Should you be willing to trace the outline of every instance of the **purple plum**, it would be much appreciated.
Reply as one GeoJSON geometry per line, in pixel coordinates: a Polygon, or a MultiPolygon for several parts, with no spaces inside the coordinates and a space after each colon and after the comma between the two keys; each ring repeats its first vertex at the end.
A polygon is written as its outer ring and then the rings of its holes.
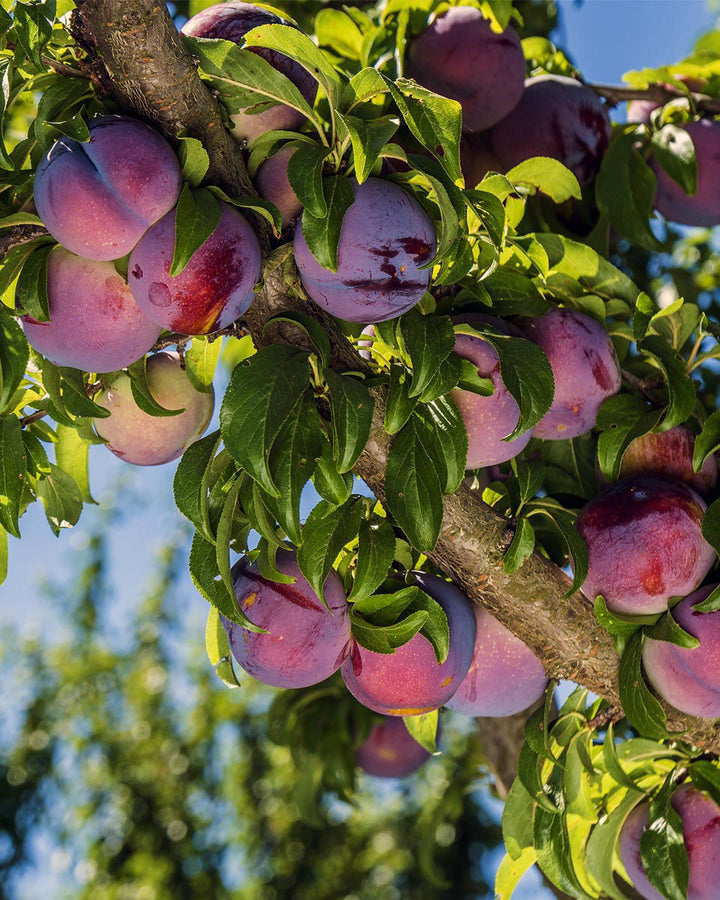
{"type": "Polygon", "coordinates": [[[657,189],[654,203],[655,209],[672,222],[694,226],[711,227],[720,223],[720,122],[709,119],[702,119],[683,126],[692,139],[695,149],[698,179],[697,192],[693,195],[688,195],[682,187],[655,161],[653,167],[657,180],[657,189]]]}
{"type": "Polygon", "coordinates": [[[430,754],[410,735],[401,718],[385,717],[382,722],[374,724],[365,742],[357,749],[356,760],[358,767],[368,774],[376,777],[389,778],[399,778],[407,776],[419,768],[430,758],[430,754]]]}
{"type": "Polygon", "coordinates": [[[258,170],[255,177],[255,185],[259,195],[277,206],[281,214],[283,228],[287,227],[298,218],[302,210],[302,206],[289,181],[287,171],[289,159],[296,150],[292,147],[284,147],[265,161],[258,170]]]}

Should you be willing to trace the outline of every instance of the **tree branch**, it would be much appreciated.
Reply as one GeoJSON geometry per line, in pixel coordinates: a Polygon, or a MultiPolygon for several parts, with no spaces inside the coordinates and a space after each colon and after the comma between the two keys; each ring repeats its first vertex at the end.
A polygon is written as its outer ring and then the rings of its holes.
{"type": "Polygon", "coordinates": [[[720,98],[713,97],[700,93],[693,92],[662,85],[653,85],[641,89],[624,86],[591,83],[586,86],[591,88],[600,96],[607,100],[610,105],[614,106],[622,102],[628,102],[634,100],[648,100],[657,101],[660,106],[671,100],[682,98],[689,99],[698,111],[710,113],[714,115],[720,113],[720,98]]]}

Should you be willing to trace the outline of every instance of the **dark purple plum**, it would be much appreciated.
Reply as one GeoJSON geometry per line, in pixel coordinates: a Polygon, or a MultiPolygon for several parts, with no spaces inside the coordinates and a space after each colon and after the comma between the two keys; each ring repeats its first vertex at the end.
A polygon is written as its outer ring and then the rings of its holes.
{"type": "Polygon", "coordinates": [[[116,260],[130,252],[148,228],[160,219],[175,206],[181,190],[181,173],[179,164],[170,146],[160,134],[142,122],[123,116],[105,116],[89,122],[90,141],[83,144],[64,136],[53,145],[38,167],[34,183],[34,198],[38,214],[53,237],[74,253],[93,260],[116,260]]]}
{"type": "Polygon", "coordinates": [[[257,171],[254,181],[259,195],[277,206],[281,214],[283,227],[287,227],[298,218],[302,210],[302,206],[289,181],[287,171],[289,160],[296,148],[283,148],[264,162],[257,171]]]}
{"type": "Polygon", "coordinates": [[[492,150],[507,171],[527,159],[540,156],[557,159],[573,172],[582,185],[594,179],[609,144],[611,128],[609,117],[604,103],[592,89],[571,78],[557,75],[541,75],[526,80],[523,97],[513,111],[492,129],[492,150]]]}
{"type": "Polygon", "coordinates": [[[514,29],[509,25],[501,34],[493,31],[489,22],[478,9],[468,6],[452,7],[433,21],[427,29],[411,43],[407,74],[429,90],[460,102],[463,112],[463,127],[466,131],[477,132],[490,128],[506,116],[517,105],[523,93],[526,67],[520,39],[514,29]]]}
{"type": "Polygon", "coordinates": [[[396,318],[406,312],[420,300],[429,286],[430,268],[419,268],[432,260],[436,245],[434,224],[417,201],[399,186],[376,178],[370,178],[361,185],[351,181],[355,198],[344,218],[338,249],[338,271],[334,272],[323,267],[313,256],[304,238],[301,220],[295,230],[294,251],[303,286],[312,300],[338,318],[365,324],[396,318]]]}
{"type": "Polygon", "coordinates": [[[664,612],[671,597],[686,596],[696,589],[715,562],[715,552],[702,536],[701,527],[706,507],[703,500],[686,485],[648,476],[625,479],[589,502],[578,516],[577,527],[587,544],[589,553],[589,572],[581,589],[591,601],[600,593],[612,612],[630,615],[646,615],[664,612]]]}
{"type": "Polygon", "coordinates": [[[323,604],[300,571],[294,551],[279,551],[276,560],[277,569],[284,575],[295,578],[295,582],[288,584],[270,581],[261,574],[257,565],[242,557],[233,567],[232,576],[239,607],[253,623],[267,630],[265,634],[252,632],[222,617],[234,658],[245,671],[261,683],[284,688],[302,688],[321,682],[335,673],[349,653],[351,642],[349,608],[341,579],[333,570],[324,584],[324,594],[328,607],[323,604]]]}
{"type": "MultiPolygon", "coordinates": [[[[269,24],[291,25],[288,21],[251,3],[239,2],[224,2],[210,7],[198,13],[186,22],[181,32],[191,37],[229,40],[242,46],[245,34],[256,27],[269,24]]],[[[235,127],[231,132],[236,139],[252,143],[257,137],[271,130],[298,130],[305,120],[303,115],[285,104],[278,104],[260,113],[251,113],[241,110],[231,117],[235,127]]],[[[305,69],[286,55],[266,48],[250,47],[251,51],[259,55],[294,83],[312,108],[317,90],[317,83],[305,69]]]]}
{"type": "Polygon", "coordinates": [[[654,203],[655,209],[672,222],[694,226],[711,227],[720,223],[720,122],[709,119],[702,119],[683,126],[693,141],[697,162],[698,184],[695,195],[688,195],[682,187],[668,175],[657,162],[653,161],[653,167],[657,180],[657,189],[654,203]]]}
{"type": "Polygon", "coordinates": [[[401,718],[385,717],[383,721],[373,726],[367,739],[357,750],[356,759],[358,767],[368,774],[376,777],[389,778],[399,778],[407,776],[418,769],[430,758],[430,754],[410,735],[401,718]]]}
{"type": "Polygon", "coordinates": [[[594,428],[598,411],[604,401],[618,392],[621,386],[620,368],[612,342],[605,328],[595,319],[574,309],[554,308],[541,316],[522,320],[519,326],[527,338],[537,344],[544,352],[551,366],[555,383],[555,393],[551,408],[533,430],[533,437],[549,440],[562,440],[579,436],[594,428]]]}
{"type": "MultiPolygon", "coordinates": [[[[689,878],[687,900],[716,900],[720,881],[720,807],[706,795],[689,784],[683,784],[673,793],[671,804],[682,819],[683,835],[689,863],[689,878]]],[[[623,825],[619,838],[618,851],[624,867],[635,888],[645,900],[664,900],[664,896],[651,885],[642,862],[640,850],[640,840],[649,823],[649,804],[645,802],[634,808],[623,825]]]]}
{"type": "Polygon", "coordinates": [[[253,289],[261,274],[261,253],[257,237],[248,222],[228,204],[221,203],[221,217],[217,228],[204,244],[196,251],[183,271],[174,277],[169,274],[174,250],[176,210],[172,211],[147,232],[129,258],[128,281],[136,303],[149,317],[167,329],[187,335],[207,334],[230,325],[246,311],[253,299],[253,289]]]}
{"type": "Polygon", "coordinates": [[[109,261],[90,260],[77,256],[58,246],[50,254],[48,266],[48,293],[50,318],[48,322],[40,322],[25,316],[22,321],[29,343],[55,365],[74,367],[88,372],[103,373],[122,369],[140,359],[152,348],[162,329],[138,308],[128,286],[109,261]]]}
{"type": "Polygon", "coordinates": [[[350,657],[342,665],[342,676],[349,690],[358,701],[371,710],[387,715],[398,716],[416,715],[432,711],[446,703],[455,692],[465,676],[472,660],[476,623],[471,603],[455,586],[437,577],[415,572],[418,585],[439,603],[447,615],[450,634],[450,651],[444,663],[438,665],[431,643],[419,633],[392,654],[381,654],[366,649],[354,642],[350,657]]]}
{"type": "Polygon", "coordinates": [[[473,604],[477,625],[477,630],[472,662],[465,678],[454,695],[445,705],[465,715],[477,717],[501,717],[513,715],[526,709],[543,695],[547,682],[547,677],[540,661],[526,645],[479,604],[473,604]]]}

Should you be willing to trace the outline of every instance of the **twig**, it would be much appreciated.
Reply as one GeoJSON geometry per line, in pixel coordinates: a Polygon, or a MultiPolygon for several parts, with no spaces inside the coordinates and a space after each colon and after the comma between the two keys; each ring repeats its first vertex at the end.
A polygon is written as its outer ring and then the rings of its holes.
{"type": "Polygon", "coordinates": [[[697,110],[714,114],[720,113],[720,98],[713,97],[700,93],[686,91],[663,85],[654,85],[641,89],[623,86],[589,83],[588,86],[612,105],[633,100],[648,100],[657,101],[659,105],[663,104],[671,100],[684,98],[690,100],[693,106],[697,110]]]}
{"type": "Polygon", "coordinates": [[[21,428],[25,428],[34,422],[38,421],[48,415],[48,412],[45,410],[38,410],[31,414],[20,419],[20,424],[21,428]]]}

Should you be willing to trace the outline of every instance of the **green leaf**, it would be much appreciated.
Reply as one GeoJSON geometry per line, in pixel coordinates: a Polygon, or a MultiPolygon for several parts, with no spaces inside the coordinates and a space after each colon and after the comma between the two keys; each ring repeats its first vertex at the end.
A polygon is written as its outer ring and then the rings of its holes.
{"type": "Polygon", "coordinates": [[[573,737],[569,742],[565,758],[564,787],[568,812],[575,814],[589,822],[596,822],[598,818],[593,802],[589,778],[583,759],[587,755],[589,736],[587,732],[582,732],[573,737]]]}
{"type": "Polygon", "coordinates": [[[230,656],[230,647],[226,632],[221,622],[219,613],[215,607],[211,607],[209,611],[206,625],[205,638],[206,649],[210,663],[215,667],[219,664],[221,660],[230,656]]]}
{"type": "Polygon", "coordinates": [[[18,523],[26,469],[26,456],[19,419],[15,415],[0,419],[0,526],[7,532],[17,538],[21,537],[18,523]]]}
{"type": "Polygon", "coordinates": [[[628,639],[638,631],[643,623],[636,618],[625,618],[609,611],[605,599],[601,596],[594,598],[594,613],[601,626],[613,636],[616,650],[621,655],[627,643],[628,639]]]}
{"type": "Polygon", "coordinates": [[[47,519],[54,534],[59,535],[61,529],[71,527],[76,524],[81,514],[83,503],[80,490],[72,476],[51,463],[49,473],[37,482],[36,492],[42,502],[47,519]]]}
{"type": "Polygon", "coordinates": [[[646,637],[656,640],[668,642],[684,648],[694,649],[700,645],[699,640],[682,628],[677,622],[672,614],[671,609],[661,615],[657,623],[644,629],[646,637]]]}
{"type": "Polygon", "coordinates": [[[697,760],[689,764],[689,773],[692,781],[695,786],[709,795],[716,804],[720,805],[720,769],[718,769],[717,761],[713,762],[706,760],[697,760]]]}
{"type": "Polygon", "coordinates": [[[706,460],[713,454],[720,450],[720,411],[715,411],[709,415],[702,428],[700,434],[695,437],[693,456],[693,470],[698,473],[702,468],[706,460]]]}
{"type": "Polygon", "coordinates": [[[598,464],[601,472],[608,481],[613,482],[619,478],[623,454],[632,441],[637,437],[647,433],[656,427],[660,418],[660,412],[650,409],[644,398],[626,394],[619,394],[604,401],[598,413],[596,424],[602,431],[598,441],[598,464]]]}
{"type": "Polygon", "coordinates": [[[319,356],[322,366],[329,366],[332,350],[329,338],[326,331],[317,320],[301,312],[287,312],[270,317],[263,328],[263,335],[271,324],[279,322],[289,322],[297,326],[310,338],[319,356]]]}
{"type": "Polygon", "coordinates": [[[43,244],[34,249],[23,265],[17,282],[15,302],[17,307],[38,321],[45,322],[49,320],[49,303],[47,285],[48,259],[53,247],[43,244]]]}
{"type": "Polygon", "coordinates": [[[54,368],[59,377],[59,386],[62,392],[62,401],[66,410],[74,416],[96,418],[107,418],[110,414],[109,410],[95,403],[88,395],[88,379],[86,374],[77,369],[66,367],[43,366],[43,383],[50,396],[49,382],[53,376],[47,377],[54,368]]]}
{"type": "Polygon", "coordinates": [[[15,393],[24,378],[29,356],[29,349],[27,340],[22,329],[13,317],[0,308],[0,414],[6,411],[11,404],[15,393]]]}
{"type": "Polygon", "coordinates": [[[390,92],[389,82],[375,68],[367,67],[356,73],[344,87],[341,107],[342,111],[349,111],[359,104],[390,92]]]}
{"type": "Polygon", "coordinates": [[[451,494],[457,490],[465,476],[468,447],[467,431],[459,411],[451,397],[441,397],[421,406],[414,413],[414,419],[417,426],[424,426],[428,434],[426,450],[435,463],[444,494],[451,494]]]}
{"type": "Polygon", "coordinates": [[[339,175],[323,178],[323,189],[327,210],[326,215],[319,217],[313,216],[308,210],[304,210],[301,222],[302,234],[312,254],[323,268],[336,272],[338,265],[338,246],[345,214],[354,201],[353,189],[346,177],[339,175]]]}
{"type": "Polygon", "coordinates": [[[58,424],[56,431],[55,455],[57,466],[72,477],[80,492],[82,500],[86,503],[92,504],[96,503],[90,491],[89,474],[89,444],[79,433],[76,428],[58,424]]]}
{"type": "Polygon", "coordinates": [[[641,659],[643,638],[640,631],[630,637],[620,660],[619,681],[620,700],[629,722],[643,735],[650,738],[661,740],[667,737],[666,720],[665,714],[661,705],[650,692],[643,678],[641,667],[641,659]]]}
{"type": "Polygon", "coordinates": [[[520,880],[536,861],[537,857],[533,847],[527,847],[521,853],[517,859],[513,859],[509,853],[504,856],[496,873],[494,888],[496,900],[510,900],[520,880]]]}
{"type": "Polygon", "coordinates": [[[387,116],[366,120],[350,115],[345,115],[341,117],[350,135],[353,151],[353,160],[355,173],[358,183],[362,184],[370,175],[383,149],[398,129],[398,124],[395,118],[387,116]]]}
{"type": "Polygon", "coordinates": [[[625,771],[620,762],[616,749],[613,723],[609,722],[603,744],[603,759],[604,765],[611,777],[620,785],[630,789],[636,791],[638,787],[633,778],[625,771]]]}
{"type": "Polygon", "coordinates": [[[359,528],[357,558],[352,589],[348,597],[349,602],[360,601],[368,597],[383,584],[389,574],[395,553],[395,536],[391,526],[385,519],[378,519],[372,522],[362,519],[359,528]]]}
{"type": "Polygon", "coordinates": [[[661,249],[661,245],[650,229],[649,223],[656,189],[656,177],[636,148],[637,137],[633,130],[613,140],[604,157],[596,182],[596,198],[601,214],[605,215],[622,236],[647,249],[655,251],[661,249]]]}
{"type": "Polygon", "coordinates": [[[7,533],[4,528],[0,525],[0,586],[6,580],[8,571],[8,544],[7,533]]]}
{"type": "Polygon", "coordinates": [[[423,434],[412,418],[395,437],[388,456],[386,475],[386,501],[388,510],[406,534],[411,544],[420,551],[427,552],[434,548],[439,535],[443,517],[442,488],[435,466],[423,444],[423,434]]]}
{"type": "Polygon", "coordinates": [[[374,401],[368,389],[362,381],[350,375],[340,375],[328,367],[323,373],[329,392],[329,399],[332,421],[334,459],[339,473],[350,471],[365,448],[370,435],[374,409],[374,401]]]}
{"type": "Polygon", "coordinates": [[[173,257],[169,272],[171,278],[180,275],[190,261],[195,252],[204,244],[217,228],[221,217],[221,208],[214,195],[207,189],[192,189],[185,184],[178,201],[175,217],[175,237],[173,257]]]}
{"type": "Polygon", "coordinates": [[[562,203],[572,198],[581,199],[581,190],[576,177],[568,168],[555,159],[544,157],[534,157],[519,164],[506,173],[507,179],[513,183],[527,185],[536,189],[550,197],[556,203],[562,203]]]}
{"type": "Polygon", "coordinates": [[[412,364],[412,383],[409,393],[410,397],[419,396],[425,390],[441,364],[453,351],[455,344],[455,335],[452,323],[448,316],[425,316],[416,311],[411,311],[400,319],[400,328],[404,343],[412,364]]]}
{"type": "Polygon", "coordinates": [[[190,574],[194,584],[203,597],[226,618],[254,632],[263,633],[264,630],[250,622],[239,607],[234,594],[229,592],[218,571],[216,549],[214,544],[204,539],[200,534],[196,532],[192,543],[189,561],[190,574]]]}
{"type": "Polygon", "coordinates": [[[339,505],[347,501],[352,493],[353,483],[353,477],[352,472],[340,474],[333,458],[332,447],[328,440],[323,441],[322,453],[317,461],[317,465],[312,476],[314,487],[323,499],[334,505],[339,505]]]}
{"type": "Polygon", "coordinates": [[[274,484],[268,465],[270,451],[284,423],[309,386],[311,372],[306,352],[283,345],[272,345],[259,351],[234,369],[220,410],[220,429],[226,448],[237,462],[271,495],[277,496],[279,488],[274,484]]]}
{"type": "Polygon", "coordinates": [[[190,521],[206,540],[214,542],[215,538],[210,525],[207,494],[210,466],[220,442],[220,436],[217,430],[190,444],[184,452],[178,464],[173,483],[173,491],[175,503],[180,512],[190,521]]]}
{"type": "Polygon", "coordinates": [[[301,145],[290,156],[287,166],[287,176],[291,186],[303,208],[312,216],[318,218],[324,218],[329,213],[323,185],[323,168],[325,161],[331,149],[314,143],[301,145]]]}
{"type": "Polygon", "coordinates": [[[634,807],[642,800],[644,795],[637,790],[630,790],[608,816],[593,828],[586,846],[585,858],[590,875],[595,879],[606,895],[614,900],[626,900],[626,893],[620,890],[613,874],[616,851],[619,835],[628,816],[634,807]]]}
{"type": "Polygon", "coordinates": [[[439,720],[439,710],[431,711],[433,712],[412,716],[404,716],[403,721],[409,734],[429,753],[434,754],[438,752],[437,743],[437,739],[439,720]]]}
{"type": "Polygon", "coordinates": [[[183,179],[193,188],[199,187],[208,171],[210,162],[209,156],[199,139],[180,134],[177,138],[180,142],[178,154],[182,170],[183,179]]]}
{"type": "MultiPolygon", "coordinates": [[[[694,604],[692,608],[696,611],[702,613],[717,611],[720,607],[720,585],[717,585],[712,591],[704,600],[699,603],[694,604]]],[[[720,535],[715,535],[714,539],[720,546],[720,535]]]]}
{"type": "MultiPolygon", "coordinates": [[[[720,500],[714,500],[708,507],[703,518],[702,527],[702,534],[706,541],[718,552],[720,552],[720,500]]],[[[699,605],[693,608],[699,608],[699,605]]],[[[706,602],[711,598],[707,598],[706,602]]]]}
{"type": "Polygon", "coordinates": [[[375,653],[392,654],[397,648],[406,644],[419,632],[429,616],[423,611],[416,611],[395,624],[383,625],[377,625],[367,621],[353,609],[351,613],[351,633],[359,645],[375,653]]]}
{"type": "Polygon", "coordinates": [[[229,595],[234,595],[234,587],[229,558],[232,539],[233,527],[242,477],[234,479],[228,488],[224,501],[217,527],[217,537],[215,548],[218,571],[229,595]]]}
{"type": "Polygon", "coordinates": [[[328,52],[337,54],[348,59],[361,60],[363,39],[362,33],[350,16],[338,9],[325,9],[320,10],[315,19],[315,32],[317,36],[319,46],[328,52]]]}
{"type": "Polygon", "coordinates": [[[508,574],[516,572],[533,552],[535,547],[535,531],[527,518],[522,518],[518,521],[513,539],[503,559],[503,571],[508,574]]]}
{"type": "Polygon", "coordinates": [[[589,897],[582,889],[573,862],[567,817],[550,812],[541,805],[536,808],[533,821],[534,846],[539,867],[552,883],[571,896],[584,899],[589,897]]]}
{"type": "Polygon", "coordinates": [[[663,416],[663,430],[667,430],[686,421],[694,410],[697,388],[696,384],[687,374],[685,361],[662,337],[651,335],[643,340],[639,348],[644,353],[648,353],[658,361],[666,377],[668,388],[668,405],[663,416]]]}
{"type": "Polygon", "coordinates": [[[650,819],[649,826],[642,834],[640,840],[640,854],[643,867],[651,884],[669,900],[686,900],[689,877],[689,867],[687,851],[684,841],[682,819],[670,802],[675,786],[672,772],[650,804],[650,819]]]}
{"type": "Polygon", "coordinates": [[[698,188],[698,170],[694,144],[690,135],[686,129],[672,124],[667,124],[652,134],[650,143],[655,157],[668,175],[683,188],[687,195],[696,195],[698,188]]]}
{"type": "Polygon", "coordinates": [[[168,409],[160,405],[152,394],[147,378],[147,356],[128,366],[127,372],[130,379],[132,396],[134,401],[141,410],[147,414],[156,417],[170,417],[179,415],[184,412],[184,408],[176,409],[168,409]]]}
{"type": "Polygon", "coordinates": [[[387,397],[384,424],[384,430],[389,434],[396,434],[406,423],[419,401],[419,397],[410,397],[409,392],[412,381],[412,376],[404,366],[391,362],[390,371],[390,380],[387,397]]]}
{"type": "Polygon", "coordinates": [[[520,779],[516,778],[513,783],[506,799],[502,814],[502,831],[504,844],[511,859],[518,860],[525,851],[532,848],[533,844],[532,823],[534,804],[533,798],[520,779]]]}
{"type": "Polygon", "coordinates": [[[185,348],[184,356],[185,372],[196,390],[206,393],[212,393],[213,380],[222,349],[222,340],[218,339],[210,340],[204,336],[194,336],[189,346],[185,348]]]}
{"type": "Polygon", "coordinates": [[[340,551],[358,533],[364,501],[356,497],[352,497],[345,503],[339,507],[323,501],[316,505],[309,515],[303,527],[303,540],[297,554],[298,566],[319,598],[325,603],[323,589],[327,578],[340,551]]]}

